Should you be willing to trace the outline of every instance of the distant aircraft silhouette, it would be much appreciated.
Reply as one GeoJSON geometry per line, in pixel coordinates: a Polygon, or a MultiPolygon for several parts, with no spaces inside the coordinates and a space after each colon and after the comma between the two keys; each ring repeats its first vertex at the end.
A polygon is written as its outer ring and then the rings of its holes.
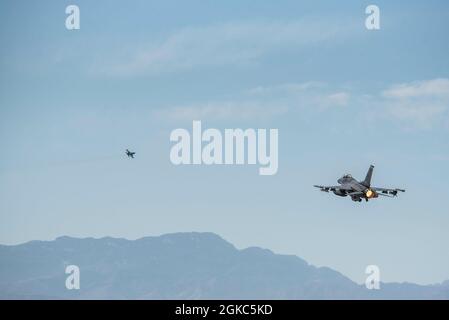
{"type": "Polygon", "coordinates": [[[132,152],[127,149],[126,150],[126,155],[131,158],[134,158],[135,152],[132,152]]]}

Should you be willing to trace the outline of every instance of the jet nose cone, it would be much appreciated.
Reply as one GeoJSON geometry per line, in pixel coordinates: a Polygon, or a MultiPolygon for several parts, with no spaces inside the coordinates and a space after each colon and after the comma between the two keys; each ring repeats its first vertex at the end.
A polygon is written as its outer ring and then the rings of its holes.
{"type": "Polygon", "coordinates": [[[342,183],[342,179],[341,178],[336,181],[340,184],[342,183]]]}

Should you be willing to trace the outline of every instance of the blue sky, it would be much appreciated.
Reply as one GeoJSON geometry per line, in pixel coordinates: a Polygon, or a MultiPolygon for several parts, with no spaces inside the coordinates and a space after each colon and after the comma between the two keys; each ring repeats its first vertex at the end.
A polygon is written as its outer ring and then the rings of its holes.
{"type": "Polygon", "coordinates": [[[276,252],[299,255],[312,264],[329,266],[362,283],[366,265],[375,264],[381,268],[381,280],[433,283],[449,279],[448,231],[449,131],[449,6],[446,1],[376,1],[381,13],[381,30],[365,30],[365,8],[371,1],[275,1],[222,1],[132,1],[126,5],[121,1],[5,1],[0,3],[0,165],[0,243],[13,244],[35,239],[52,239],[60,235],[133,238],[179,231],[211,231],[219,234],[240,248],[253,245],[269,248],[276,252]],[[258,176],[258,166],[173,166],[169,159],[171,129],[191,128],[193,120],[201,120],[204,128],[279,128],[279,169],[276,176],[258,176]],[[407,192],[396,199],[380,199],[361,204],[313,190],[312,184],[333,184],[346,171],[362,179],[371,163],[375,165],[373,185],[407,188],[407,192]],[[81,12],[81,30],[65,30],[65,6],[77,3],[81,12]],[[133,162],[123,156],[125,147],[138,152],[133,162]]]}

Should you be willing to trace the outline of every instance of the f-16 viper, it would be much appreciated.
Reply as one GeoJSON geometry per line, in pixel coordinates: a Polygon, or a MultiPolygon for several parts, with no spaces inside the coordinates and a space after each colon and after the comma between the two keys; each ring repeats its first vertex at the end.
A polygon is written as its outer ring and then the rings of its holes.
{"type": "Polygon", "coordinates": [[[374,167],[372,164],[368,170],[368,171],[364,180],[358,181],[351,176],[350,174],[346,174],[336,181],[341,185],[335,186],[328,186],[314,185],[314,187],[320,188],[322,192],[327,192],[332,191],[335,195],[343,197],[350,196],[353,201],[361,202],[363,198],[367,201],[370,199],[376,198],[380,195],[381,196],[393,197],[397,196],[398,192],[405,192],[405,190],[396,188],[395,189],[375,187],[371,187],[371,180],[373,172],[374,167]]]}
{"type": "Polygon", "coordinates": [[[130,158],[134,158],[135,152],[132,152],[127,149],[126,150],[126,155],[130,158]]]}

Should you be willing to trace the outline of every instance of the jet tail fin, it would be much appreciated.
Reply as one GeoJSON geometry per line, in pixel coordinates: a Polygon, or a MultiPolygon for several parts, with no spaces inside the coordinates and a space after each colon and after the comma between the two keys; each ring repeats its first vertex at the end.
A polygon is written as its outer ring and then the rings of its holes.
{"type": "Polygon", "coordinates": [[[365,178],[361,183],[367,187],[370,187],[372,175],[374,167],[372,164],[369,168],[365,178]]]}

